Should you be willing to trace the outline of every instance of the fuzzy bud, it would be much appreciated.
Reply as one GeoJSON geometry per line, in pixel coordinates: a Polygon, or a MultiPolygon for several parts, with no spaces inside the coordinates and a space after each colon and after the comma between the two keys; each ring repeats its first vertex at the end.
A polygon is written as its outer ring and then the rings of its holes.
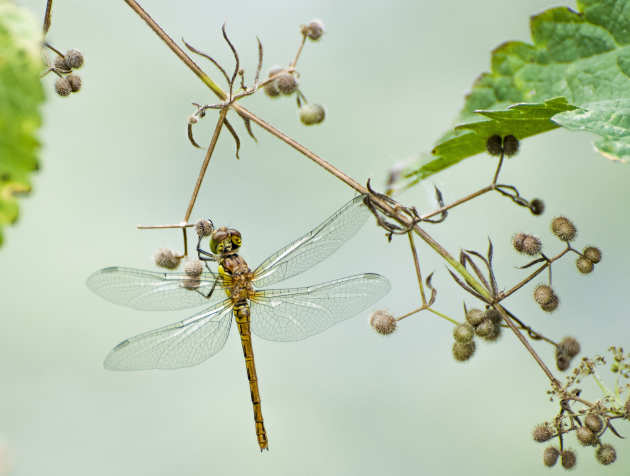
{"type": "Polygon", "coordinates": [[[602,257],[601,251],[598,247],[589,246],[584,249],[583,252],[584,257],[588,259],[590,261],[595,264],[600,262],[602,257]]]}
{"type": "Polygon", "coordinates": [[[484,317],[489,320],[496,324],[500,323],[502,320],[501,314],[496,309],[492,307],[488,307],[484,312],[484,317]]]}
{"type": "Polygon", "coordinates": [[[537,442],[544,442],[549,440],[553,437],[553,433],[551,429],[547,423],[543,423],[536,426],[532,432],[533,439],[537,442]]]}
{"type": "Polygon", "coordinates": [[[67,74],[66,78],[69,82],[72,92],[77,92],[81,89],[82,83],[81,77],[75,74],[67,74]]]}
{"type": "Polygon", "coordinates": [[[597,439],[594,433],[590,429],[585,426],[580,426],[576,431],[576,435],[579,442],[581,444],[584,446],[592,446],[596,444],[597,439]]]}
{"type": "Polygon", "coordinates": [[[540,199],[535,198],[531,201],[529,206],[530,210],[533,215],[540,215],[544,212],[545,208],[544,202],[540,199]]]}
{"type": "Polygon", "coordinates": [[[310,40],[316,41],[320,39],[324,32],[324,26],[322,21],[315,19],[310,22],[306,25],[302,27],[302,31],[310,40]]]}
{"type": "Polygon", "coordinates": [[[325,117],[325,112],[324,107],[318,104],[308,103],[301,106],[299,110],[299,117],[301,122],[305,125],[312,125],[321,123],[325,117]]]}
{"type": "Polygon", "coordinates": [[[576,463],[576,457],[575,453],[571,450],[566,450],[561,453],[561,457],[562,465],[565,469],[570,469],[574,467],[576,463]]]}
{"type": "Polygon", "coordinates": [[[193,259],[185,262],[184,267],[184,272],[188,275],[192,277],[199,277],[203,271],[203,262],[197,259],[193,259]]]}
{"type": "Polygon", "coordinates": [[[603,427],[603,423],[601,418],[595,414],[591,413],[586,416],[585,420],[585,424],[592,432],[596,434],[600,432],[603,427]]]}
{"type": "Polygon", "coordinates": [[[548,446],[550,447],[545,448],[543,455],[543,461],[546,467],[551,467],[555,465],[560,454],[559,450],[552,446],[548,446]]]}
{"type": "Polygon", "coordinates": [[[568,242],[572,241],[576,236],[577,231],[574,225],[568,218],[560,216],[553,219],[551,226],[552,231],[559,239],[563,241],[568,242]]]}
{"type": "Polygon", "coordinates": [[[487,338],[493,334],[494,330],[495,324],[489,319],[484,318],[480,324],[475,327],[475,332],[479,337],[487,338]]]}
{"type": "Polygon", "coordinates": [[[56,55],[54,61],[54,67],[62,72],[68,72],[71,70],[70,66],[66,63],[65,58],[65,57],[60,56],[56,55]]]}
{"type": "Polygon", "coordinates": [[[155,264],[160,267],[171,269],[175,269],[179,264],[181,258],[177,256],[174,251],[166,248],[160,248],[155,252],[154,257],[155,264]]]}
{"type": "Polygon", "coordinates": [[[537,255],[541,250],[542,244],[540,239],[532,235],[527,235],[523,241],[523,253],[532,256],[537,255]]]}
{"type": "Polygon", "coordinates": [[[83,54],[79,50],[71,49],[67,51],[65,57],[64,55],[65,62],[70,68],[74,69],[78,69],[83,65],[84,59],[83,54]]]}
{"type": "Polygon", "coordinates": [[[554,293],[552,288],[547,285],[541,284],[536,287],[534,291],[534,298],[536,302],[540,305],[544,305],[550,303],[553,299],[554,293]]]}
{"type": "Polygon", "coordinates": [[[72,91],[71,85],[69,81],[66,77],[58,78],[55,84],[55,91],[59,96],[66,97],[70,95],[72,91]]]}
{"type": "Polygon", "coordinates": [[[473,339],[474,335],[474,330],[472,326],[466,322],[462,324],[458,324],[454,329],[453,334],[455,340],[459,342],[469,342],[473,339]]]}
{"type": "Polygon", "coordinates": [[[213,224],[210,220],[204,219],[199,219],[195,224],[195,230],[199,238],[200,237],[206,237],[211,235],[214,230],[213,224]]]}
{"type": "Polygon", "coordinates": [[[285,95],[289,95],[293,93],[297,88],[297,82],[293,74],[286,73],[278,74],[275,80],[275,85],[279,92],[285,95]]]}
{"type": "Polygon", "coordinates": [[[376,332],[383,335],[387,335],[392,333],[396,330],[397,323],[396,319],[388,312],[384,310],[376,310],[372,315],[369,322],[376,332]]]}
{"type": "Polygon", "coordinates": [[[264,91],[267,96],[273,98],[277,97],[281,94],[277,87],[275,81],[270,81],[272,82],[268,83],[264,86],[264,91]]]}
{"type": "Polygon", "coordinates": [[[586,258],[582,256],[580,256],[576,261],[576,266],[579,272],[583,274],[587,274],[592,272],[594,267],[594,266],[593,262],[586,258]]]}
{"type": "Polygon", "coordinates": [[[471,358],[475,351],[476,346],[474,341],[472,340],[468,342],[463,342],[455,341],[453,344],[452,351],[454,358],[458,361],[465,361],[471,358]]]}
{"type": "Polygon", "coordinates": [[[608,444],[602,444],[596,451],[596,457],[599,462],[603,465],[608,465],[613,463],[616,459],[616,451],[612,445],[608,444]]]}
{"type": "Polygon", "coordinates": [[[519,142],[517,138],[513,135],[508,135],[503,138],[503,150],[505,155],[509,157],[514,155],[518,152],[519,148],[519,142]]]}
{"type": "Polygon", "coordinates": [[[541,309],[546,312],[552,312],[556,310],[559,304],[559,299],[557,295],[553,294],[551,301],[545,304],[541,305],[541,309]]]}
{"type": "Polygon", "coordinates": [[[569,367],[570,366],[571,358],[566,352],[562,351],[558,348],[556,351],[556,365],[559,371],[566,371],[569,367]]]}
{"type": "Polygon", "coordinates": [[[575,357],[580,352],[581,348],[580,344],[575,338],[571,337],[564,337],[558,345],[559,351],[564,352],[571,358],[575,357]]]}
{"type": "Polygon", "coordinates": [[[484,317],[484,312],[479,309],[471,309],[467,311],[466,315],[466,319],[472,326],[476,326],[478,325],[483,321],[484,317]]]}
{"type": "Polygon", "coordinates": [[[502,138],[498,135],[491,135],[487,140],[486,144],[486,148],[489,154],[495,156],[499,156],[502,152],[502,138]]]}

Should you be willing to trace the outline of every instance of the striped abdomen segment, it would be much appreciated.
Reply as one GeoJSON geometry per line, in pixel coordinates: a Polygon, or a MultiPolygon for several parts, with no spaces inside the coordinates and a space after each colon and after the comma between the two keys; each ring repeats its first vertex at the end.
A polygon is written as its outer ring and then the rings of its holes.
{"type": "Polygon", "coordinates": [[[249,383],[255,423],[255,427],[258,443],[261,450],[268,448],[268,442],[261,409],[261,402],[255,366],[253,350],[251,342],[250,321],[250,310],[247,301],[238,302],[234,307],[234,312],[235,320],[238,325],[249,383]]]}

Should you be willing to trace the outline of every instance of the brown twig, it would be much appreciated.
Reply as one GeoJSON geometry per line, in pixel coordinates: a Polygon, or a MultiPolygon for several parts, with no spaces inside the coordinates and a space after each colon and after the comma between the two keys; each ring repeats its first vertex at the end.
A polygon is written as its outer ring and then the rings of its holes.
{"type": "Polygon", "coordinates": [[[51,25],[52,7],[52,1],[54,0],[47,0],[47,3],[44,17],[43,28],[43,34],[46,35],[49,30],[51,25]]]}

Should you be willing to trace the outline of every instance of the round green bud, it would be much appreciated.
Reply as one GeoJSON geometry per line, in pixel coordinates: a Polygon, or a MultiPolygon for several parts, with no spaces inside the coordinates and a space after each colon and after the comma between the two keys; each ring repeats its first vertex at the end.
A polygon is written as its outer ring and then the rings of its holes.
{"type": "Polygon", "coordinates": [[[548,446],[550,447],[545,448],[543,455],[543,461],[546,467],[551,467],[555,465],[560,454],[559,450],[552,446],[548,446]]]}
{"type": "Polygon", "coordinates": [[[590,429],[585,426],[580,426],[576,431],[576,435],[579,442],[581,444],[584,446],[592,446],[596,444],[597,439],[594,433],[590,429]]]}
{"type": "Polygon", "coordinates": [[[530,207],[529,205],[530,210],[533,215],[541,215],[544,211],[545,208],[544,203],[541,199],[533,199],[530,203],[530,207]]]}
{"type": "Polygon", "coordinates": [[[540,284],[535,288],[534,293],[534,298],[536,302],[540,305],[544,305],[550,303],[553,299],[554,293],[552,288],[548,285],[540,284]]]}
{"type": "Polygon", "coordinates": [[[609,444],[602,444],[596,451],[596,457],[599,462],[603,465],[608,465],[613,463],[616,459],[616,452],[613,446],[609,444]]]}
{"type": "Polygon", "coordinates": [[[299,117],[301,122],[305,125],[312,125],[321,123],[325,117],[325,110],[322,105],[310,103],[306,103],[300,107],[299,112],[299,117]]]}
{"type": "Polygon", "coordinates": [[[562,466],[566,469],[570,469],[574,467],[576,463],[576,457],[575,453],[571,450],[566,450],[561,453],[561,458],[562,466]]]}
{"type": "Polygon", "coordinates": [[[543,423],[535,426],[532,432],[532,436],[535,442],[544,442],[550,440],[553,436],[553,432],[547,423],[543,423]]]}
{"type": "Polygon", "coordinates": [[[587,274],[593,271],[594,266],[593,262],[586,258],[587,257],[580,256],[576,261],[576,266],[579,272],[583,274],[587,274]]]}
{"type": "Polygon", "coordinates": [[[600,262],[602,257],[601,251],[598,247],[589,246],[584,249],[583,252],[584,257],[591,261],[593,263],[598,263],[600,262]]]}
{"type": "Polygon", "coordinates": [[[72,91],[71,85],[69,81],[66,77],[62,77],[57,79],[55,83],[55,91],[59,96],[66,97],[70,95],[72,91]]]}
{"type": "Polygon", "coordinates": [[[561,240],[567,242],[571,241],[575,239],[577,230],[572,222],[566,217],[561,216],[553,219],[551,226],[552,232],[561,240]]]}
{"type": "Polygon", "coordinates": [[[453,344],[452,351],[454,358],[458,361],[465,361],[469,359],[474,353],[476,346],[474,340],[466,342],[462,342],[456,341],[453,344]]]}
{"type": "Polygon", "coordinates": [[[558,370],[562,371],[566,371],[569,367],[570,366],[571,358],[566,352],[560,351],[557,348],[556,355],[556,363],[558,370]]]}
{"type": "Polygon", "coordinates": [[[585,418],[585,424],[593,433],[597,434],[602,430],[603,426],[603,422],[601,418],[596,414],[590,413],[585,418]]]}
{"type": "Polygon", "coordinates": [[[519,148],[519,142],[517,138],[513,135],[508,135],[503,138],[503,148],[505,155],[509,157],[514,155],[518,152],[519,148]]]}
{"type": "Polygon", "coordinates": [[[466,315],[466,319],[473,327],[478,325],[483,321],[484,317],[484,312],[479,309],[471,309],[467,311],[466,315]]]}
{"type": "Polygon", "coordinates": [[[453,331],[453,335],[455,340],[459,342],[469,342],[473,339],[474,335],[474,330],[472,326],[466,323],[456,325],[453,331]]]}

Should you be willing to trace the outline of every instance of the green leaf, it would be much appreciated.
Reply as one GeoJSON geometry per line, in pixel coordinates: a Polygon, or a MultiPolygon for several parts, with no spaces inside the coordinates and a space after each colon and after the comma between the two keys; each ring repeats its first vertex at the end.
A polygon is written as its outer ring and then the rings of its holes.
{"type": "Polygon", "coordinates": [[[488,134],[512,134],[520,139],[561,126],[576,130],[586,130],[601,135],[595,146],[605,155],[614,158],[630,157],[630,77],[630,0],[582,0],[577,2],[579,13],[565,7],[553,8],[531,17],[530,26],[533,44],[514,41],[502,44],[491,53],[491,72],[482,74],[475,82],[457,119],[459,125],[447,133],[438,141],[430,159],[426,158],[408,167],[404,173],[413,183],[482,151],[488,134]]]}
{"type": "Polygon", "coordinates": [[[42,35],[41,30],[29,12],[16,6],[8,0],[0,0],[0,198],[0,246],[3,240],[2,226],[16,222],[18,215],[17,195],[28,193],[31,189],[30,174],[38,168],[37,152],[40,146],[36,134],[41,124],[39,108],[44,99],[44,94],[40,79],[40,75],[44,67],[41,58],[41,47],[42,35]]]}

